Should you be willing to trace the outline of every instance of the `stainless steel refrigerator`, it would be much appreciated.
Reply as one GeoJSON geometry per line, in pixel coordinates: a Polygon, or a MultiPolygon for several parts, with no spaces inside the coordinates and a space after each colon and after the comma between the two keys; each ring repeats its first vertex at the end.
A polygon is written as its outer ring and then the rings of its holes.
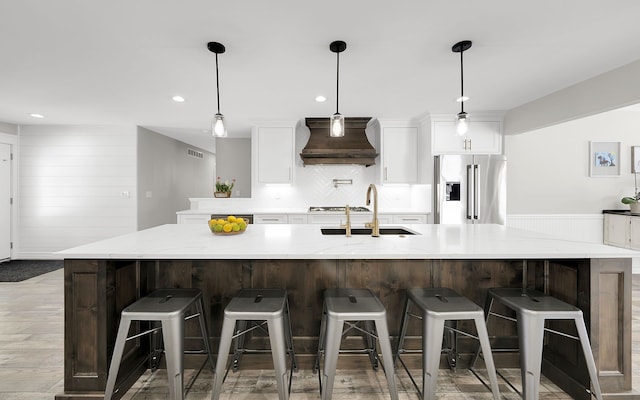
{"type": "Polygon", "coordinates": [[[502,155],[440,155],[434,157],[434,223],[447,224],[478,223],[486,223],[505,224],[506,214],[506,157],[502,155]]]}

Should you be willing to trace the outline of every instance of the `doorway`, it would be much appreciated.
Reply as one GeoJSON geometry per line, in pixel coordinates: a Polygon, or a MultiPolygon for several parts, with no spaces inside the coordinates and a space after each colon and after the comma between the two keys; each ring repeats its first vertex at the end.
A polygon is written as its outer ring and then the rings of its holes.
{"type": "Polygon", "coordinates": [[[4,143],[0,143],[0,261],[6,260],[11,257],[11,169],[11,145],[4,143]]]}

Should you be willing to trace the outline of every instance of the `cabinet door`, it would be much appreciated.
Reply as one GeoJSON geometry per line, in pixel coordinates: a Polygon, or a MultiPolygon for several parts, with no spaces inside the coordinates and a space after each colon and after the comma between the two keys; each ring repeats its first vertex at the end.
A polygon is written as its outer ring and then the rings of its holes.
{"type": "Polygon", "coordinates": [[[432,154],[499,154],[501,150],[502,137],[501,132],[501,121],[494,121],[472,120],[469,127],[467,134],[463,136],[458,135],[455,130],[455,123],[452,119],[451,121],[432,121],[432,154]]]}
{"type": "Polygon", "coordinates": [[[210,214],[194,214],[184,215],[184,214],[178,216],[177,221],[178,224],[207,224],[210,218],[210,214]]]}
{"type": "Polygon", "coordinates": [[[307,222],[307,214],[289,214],[288,217],[288,223],[293,224],[306,224],[307,222]]]}
{"type": "Polygon", "coordinates": [[[294,141],[294,132],[292,127],[261,127],[257,129],[258,155],[258,166],[257,170],[259,182],[267,184],[292,184],[294,141]]]}
{"type": "Polygon", "coordinates": [[[630,238],[629,243],[631,248],[636,250],[640,250],[640,217],[634,217],[633,216],[629,217],[630,221],[630,238]]]}
{"type": "Polygon", "coordinates": [[[455,130],[455,124],[453,120],[449,121],[436,121],[432,122],[432,150],[433,154],[460,154],[467,153],[465,137],[458,135],[455,130]]]}
{"type": "Polygon", "coordinates": [[[417,182],[418,174],[418,129],[415,127],[384,127],[382,130],[382,152],[383,156],[382,165],[382,183],[413,183],[417,182]]]}
{"type": "Polygon", "coordinates": [[[469,152],[476,154],[496,154],[501,152],[501,145],[500,122],[494,121],[476,121],[471,123],[467,137],[467,147],[469,152]]]}
{"type": "Polygon", "coordinates": [[[608,214],[604,214],[604,243],[610,245],[622,247],[629,247],[629,231],[630,217],[622,215],[608,214]]]}

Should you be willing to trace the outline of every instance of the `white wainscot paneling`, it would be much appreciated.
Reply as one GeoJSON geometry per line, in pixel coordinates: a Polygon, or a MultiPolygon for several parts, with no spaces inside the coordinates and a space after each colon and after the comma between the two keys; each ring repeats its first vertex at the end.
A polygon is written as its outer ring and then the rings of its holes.
{"type": "Polygon", "coordinates": [[[598,243],[603,243],[603,214],[519,214],[517,215],[513,214],[507,216],[507,226],[520,229],[542,233],[568,240],[598,243]]]}

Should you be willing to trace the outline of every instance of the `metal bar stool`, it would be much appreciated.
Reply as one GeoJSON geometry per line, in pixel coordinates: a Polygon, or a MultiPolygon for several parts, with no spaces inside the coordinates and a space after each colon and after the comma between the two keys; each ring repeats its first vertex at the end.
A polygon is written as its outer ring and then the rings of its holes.
{"type": "Polygon", "coordinates": [[[183,378],[184,332],[184,324],[185,320],[198,317],[205,349],[210,365],[214,367],[207,329],[207,324],[203,306],[202,293],[199,289],[158,289],[125,308],[122,312],[113,354],[110,365],[104,398],[106,400],[110,400],[114,393],[115,385],[126,341],[145,335],[162,332],[164,343],[170,398],[180,400],[184,398],[183,378]],[[127,338],[132,321],[154,321],[161,322],[161,326],[153,328],[127,338]],[[197,313],[186,317],[186,312],[195,305],[197,313]]]}
{"type": "Polygon", "coordinates": [[[320,359],[323,352],[325,356],[323,372],[319,375],[322,400],[331,400],[342,336],[353,328],[369,337],[366,352],[373,355],[372,362],[374,369],[377,367],[378,357],[375,343],[375,339],[379,341],[383,358],[386,364],[383,366],[388,384],[391,400],[398,400],[398,395],[395,380],[391,347],[386,317],[386,310],[378,298],[368,289],[357,289],[331,288],[324,291],[324,303],[318,350],[314,367],[314,371],[318,371],[320,367],[320,359]],[[365,330],[356,325],[358,321],[365,323],[365,330]],[[343,333],[344,323],[350,326],[343,333]],[[322,388],[322,375],[325,380],[325,387],[322,388]],[[353,323],[347,321],[356,321],[353,323]]]}
{"type": "Polygon", "coordinates": [[[523,395],[524,400],[537,400],[539,396],[539,391],[544,335],[545,331],[574,339],[579,340],[583,351],[593,390],[591,393],[599,400],[603,400],[596,367],[582,312],[580,309],[553,297],[532,289],[510,288],[493,288],[488,290],[485,308],[485,316],[488,321],[490,315],[513,321],[514,319],[491,311],[494,301],[498,301],[515,312],[518,329],[523,395]],[[545,320],[573,320],[577,329],[578,337],[573,336],[566,333],[545,328],[545,320]]]}
{"type": "Polygon", "coordinates": [[[234,354],[232,362],[235,371],[238,368],[241,354],[252,352],[261,352],[261,350],[251,350],[244,348],[244,335],[256,329],[262,329],[266,323],[270,342],[278,391],[280,400],[287,400],[289,396],[293,371],[297,371],[297,364],[292,339],[292,335],[289,317],[289,308],[286,290],[281,289],[243,289],[232,299],[225,309],[222,329],[213,386],[212,400],[218,400],[221,394],[222,386],[230,367],[226,365],[232,342],[235,338],[234,354]],[[290,356],[291,368],[287,386],[286,355],[290,356]],[[251,322],[251,326],[247,328],[247,322],[251,322]]]}
{"type": "Polygon", "coordinates": [[[446,325],[447,330],[467,336],[478,339],[484,356],[493,395],[495,400],[500,398],[496,374],[482,308],[453,290],[446,288],[421,288],[419,289],[406,289],[407,296],[405,310],[403,315],[396,357],[404,367],[422,398],[430,400],[435,399],[437,379],[446,321],[473,320],[475,324],[478,337],[446,325]],[[421,319],[423,324],[422,341],[423,381],[421,392],[407,368],[399,354],[410,352],[403,348],[409,317],[415,317],[421,319]],[[412,314],[410,310],[412,303],[420,310],[421,315],[412,314]]]}

